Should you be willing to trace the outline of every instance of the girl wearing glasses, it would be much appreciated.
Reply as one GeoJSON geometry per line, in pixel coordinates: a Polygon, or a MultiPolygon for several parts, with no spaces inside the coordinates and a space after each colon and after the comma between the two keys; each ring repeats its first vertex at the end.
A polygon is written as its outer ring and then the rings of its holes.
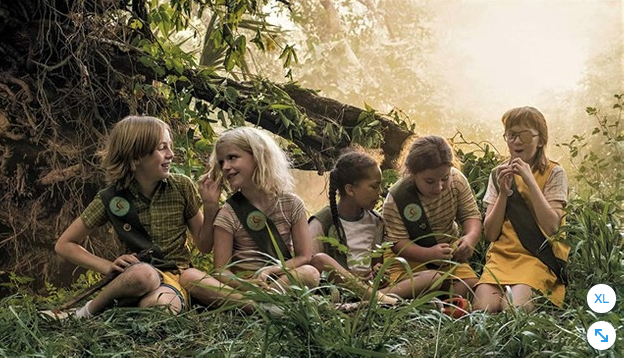
{"type": "Polygon", "coordinates": [[[493,170],[489,179],[488,188],[483,201],[488,205],[484,221],[484,235],[491,243],[486,256],[486,263],[475,291],[473,310],[485,310],[489,312],[498,312],[510,306],[521,307],[528,312],[534,309],[535,291],[539,292],[557,306],[561,306],[564,298],[566,279],[566,260],[570,248],[559,240],[559,228],[563,222],[565,206],[567,202],[568,184],[566,175],[562,167],[547,158],[545,148],[549,136],[544,115],[534,107],[518,107],[508,111],[501,117],[505,130],[504,138],[510,151],[510,159],[493,170]]]}

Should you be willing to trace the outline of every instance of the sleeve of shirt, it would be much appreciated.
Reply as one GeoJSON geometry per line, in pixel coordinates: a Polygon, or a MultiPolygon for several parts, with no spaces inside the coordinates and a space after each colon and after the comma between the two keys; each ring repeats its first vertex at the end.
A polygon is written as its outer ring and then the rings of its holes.
{"type": "Polygon", "coordinates": [[[323,246],[322,242],[317,237],[324,236],[322,223],[318,219],[314,218],[309,222],[309,231],[311,235],[312,241],[312,250],[314,255],[318,253],[323,252],[323,246]]]}
{"type": "Polygon", "coordinates": [[[102,225],[108,222],[108,216],[99,192],[98,192],[92,201],[80,216],[83,220],[88,229],[93,229],[102,225]]]}
{"type": "Polygon", "coordinates": [[[219,211],[216,216],[214,223],[214,227],[219,227],[223,229],[227,232],[234,235],[237,226],[235,225],[239,222],[234,211],[229,203],[225,203],[219,211]]]}
{"type": "Polygon", "coordinates": [[[461,223],[468,219],[481,219],[481,214],[479,210],[472,190],[465,176],[458,170],[456,170],[455,179],[456,185],[458,189],[458,211],[457,220],[461,223]]]}
{"type": "Polygon", "coordinates": [[[402,239],[409,239],[409,235],[402,220],[397,206],[391,194],[389,193],[386,198],[383,205],[383,214],[384,226],[386,231],[386,235],[385,240],[395,243],[402,239]]]}
{"type": "Polygon", "coordinates": [[[384,223],[381,215],[376,212],[377,216],[374,215],[373,217],[376,224],[376,233],[374,239],[373,238],[372,248],[376,248],[376,246],[381,245],[384,239],[385,233],[384,223]]]}
{"type": "Polygon", "coordinates": [[[499,194],[498,191],[495,186],[492,175],[489,175],[487,189],[483,198],[483,203],[487,206],[495,203],[497,198],[499,194]]]}
{"type": "Polygon", "coordinates": [[[295,195],[292,195],[293,197],[292,214],[291,221],[292,224],[296,222],[302,218],[307,219],[307,212],[304,204],[302,200],[299,196],[295,195]]]}
{"type": "Polygon", "coordinates": [[[192,218],[197,214],[200,209],[202,205],[202,201],[197,187],[190,178],[186,176],[182,176],[182,180],[181,182],[183,190],[183,194],[187,200],[187,204],[184,210],[184,215],[186,221],[192,218]]]}
{"type": "Polygon", "coordinates": [[[558,201],[563,203],[565,206],[567,202],[568,192],[568,180],[566,174],[564,170],[561,166],[555,166],[551,172],[549,177],[545,185],[543,192],[547,201],[558,201]]]}

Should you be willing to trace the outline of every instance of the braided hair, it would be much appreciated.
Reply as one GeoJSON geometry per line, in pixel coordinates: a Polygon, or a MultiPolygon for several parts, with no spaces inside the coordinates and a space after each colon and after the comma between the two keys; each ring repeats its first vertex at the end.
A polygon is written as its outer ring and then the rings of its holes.
{"type": "Polygon", "coordinates": [[[370,156],[363,152],[352,151],[344,154],[339,157],[334,167],[330,172],[329,185],[329,200],[333,223],[337,231],[338,238],[342,243],[346,243],[346,239],[344,230],[340,222],[336,197],[336,191],[341,196],[346,196],[345,186],[349,184],[356,185],[360,180],[367,179],[369,169],[378,166],[377,162],[370,156]]]}

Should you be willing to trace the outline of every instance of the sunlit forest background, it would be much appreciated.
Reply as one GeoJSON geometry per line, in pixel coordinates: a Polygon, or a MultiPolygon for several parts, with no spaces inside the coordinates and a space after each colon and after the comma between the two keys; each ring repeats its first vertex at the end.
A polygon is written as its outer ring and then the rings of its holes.
{"type": "MultiPolygon", "coordinates": [[[[19,3],[0,0],[0,70],[0,147],[0,193],[5,204],[0,216],[0,356],[13,357],[623,357],[623,181],[624,3],[619,0],[403,0],[193,1],[25,0],[19,3]],[[288,128],[295,133],[308,125],[291,89],[299,87],[336,101],[335,105],[361,109],[377,122],[382,117],[405,132],[440,135],[451,140],[480,203],[488,173],[507,153],[500,116],[509,108],[528,105],[543,111],[549,126],[548,156],[566,168],[571,190],[566,224],[562,229],[572,247],[569,266],[571,279],[564,308],[557,308],[541,297],[533,314],[511,309],[494,316],[475,312],[459,320],[442,314],[429,302],[437,293],[394,307],[381,307],[372,302],[353,313],[336,311],[334,299],[323,291],[338,289],[341,300],[357,300],[348,289],[332,287],[320,291],[297,288],[280,297],[259,291],[249,297],[278,306],[284,314],[277,317],[261,309],[251,316],[226,306],[215,310],[199,307],[175,317],[159,309],[112,308],[90,320],[56,320],[40,314],[40,310],[54,308],[102,277],[59,260],[51,250],[57,237],[82,210],[103,183],[94,153],[107,128],[127,112],[159,113],[171,122],[176,136],[176,170],[197,179],[218,131],[251,122],[245,115],[261,120],[261,109],[287,116],[273,130],[288,128]],[[617,306],[608,314],[593,313],[585,303],[590,284],[607,283],[617,290],[617,306]],[[617,335],[615,346],[602,352],[591,348],[586,339],[586,328],[601,319],[614,325],[617,335]],[[12,37],[7,28],[23,30],[6,16],[15,9],[38,26],[12,37]],[[31,48],[26,66],[19,50],[24,38],[31,48]],[[19,6],[36,8],[50,19],[40,19],[19,6]],[[234,37],[226,39],[226,28],[235,23],[238,27],[234,37]],[[34,93],[34,106],[16,101],[34,93]],[[151,12],[140,13],[142,4],[151,12]],[[205,78],[199,68],[209,69],[205,78]]],[[[297,190],[311,213],[327,204],[326,178],[313,170],[295,171],[297,190]]],[[[89,249],[109,258],[117,250],[105,228],[88,241],[89,249]]],[[[483,264],[486,243],[480,243],[470,262],[479,273],[483,264]]],[[[212,256],[194,252],[194,265],[210,271],[212,256]]],[[[279,134],[293,154],[305,150],[294,145],[300,138],[287,136],[279,134]]],[[[376,139],[370,153],[385,159],[376,139]]],[[[356,142],[354,132],[345,131],[342,138],[356,142]]],[[[391,169],[384,178],[397,176],[391,169]]],[[[372,124],[370,133],[379,134],[372,124]]]]}
{"type": "MultiPolygon", "coordinates": [[[[612,95],[623,92],[623,3],[619,1],[415,1],[391,0],[378,2],[356,1],[303,1],[295,3],[292,15],[282,11],[270,17],[289,32],[284,34],[297,50],[298,62],[293,65],[292,78],[306,87],[320,90],[324,95],[361,107],[366,103],[381,112],[399,109],[414,123],[416,134],[437,134],[451,139],[459,130],[467,141],[488,141],[504,154],[507,149],[502,138],[501,115],[509,108],[528,105],[538,107],[547,117],[550,134],[549,155],[572,172],[569,153],[555,146],[595,127],[595,122],[585,114],[585,107],[612,108],[612,95]],[[334,12],[318,4],[334,5],[334,12]]],[[[250,64],[257,72],[277,81],[284,80],[284,70],[267,53],[257,53],[250,64]]],[[[313,173],[301,174],[301,191],[312,211],[325,204],[307,192],[311,185],[305,178],[309,178],[315,189],[320,187],[313,173]]]]}

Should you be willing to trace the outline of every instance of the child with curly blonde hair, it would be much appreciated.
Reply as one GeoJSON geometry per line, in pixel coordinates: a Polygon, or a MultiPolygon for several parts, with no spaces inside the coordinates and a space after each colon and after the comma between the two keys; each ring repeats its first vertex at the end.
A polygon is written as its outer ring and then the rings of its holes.
{"type": "MultiPolygon", "coordinates": [[[[215,277],[225,284],[243,290],[253,285],[266,289],[282,290],[294,280],[311,288],[319,284],[319,272],[309,264],[312,254],[305,207],[301,199],[292,192],[294,187],[288,159],[285,153],[269,135],[259,129],[248,127],[240,127],[223,132],[216,142],[209,161],[209,169],[206,176],[219,183],[223,183],[232,194],[216,216],[214,224],[214,255],[215,277]]],[[[190,282],[190,293],[202,301],[206,288],[203,284],[202,273],[196,270],[195,280],[190,282]]]]}

